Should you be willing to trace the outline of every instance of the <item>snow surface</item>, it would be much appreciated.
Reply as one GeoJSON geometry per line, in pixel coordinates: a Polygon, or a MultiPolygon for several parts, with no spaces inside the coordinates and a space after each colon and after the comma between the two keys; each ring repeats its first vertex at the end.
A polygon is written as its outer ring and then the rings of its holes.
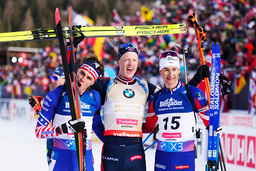
{"type": "MultiPolygon", "coordinates": [[[[27,123],[22,120],[17,120],[13,121],[0,119],[0,136],[1,134],[0,143],[0,171],[15,171],[19,170],[23,171],[44,171],[48,170],[48,166],[46,160],[46,140],[42,139],[36,139],[34,131],[35,125],[36,123],[27,122],[27,123]]],[[[98,143],[93,143],[93,151],[95,162],[95,166],[94,164],[95,171],[100,171],[100,159],[102,143],[96,142],[98,143]]],[[[154,150],[156,150],[152,148],[146,151],[147,169],[149,171],[153,171],[154,159],[154,150]]],[[[202,159],[198,158],[196,161],[196,171],[203,171],[205,167],[205,163],[202,159]]],[[[237,167],[229,165],[227,170],[232,169],[230,170],[237,171],[242,169],[237,167]]],[[[245,170],[244,168],[241,170],[245,170]]]]}

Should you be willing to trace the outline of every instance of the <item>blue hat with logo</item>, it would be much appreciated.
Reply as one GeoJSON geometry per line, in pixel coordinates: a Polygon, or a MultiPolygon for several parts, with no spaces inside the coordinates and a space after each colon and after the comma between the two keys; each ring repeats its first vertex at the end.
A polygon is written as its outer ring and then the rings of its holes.
{"type": "Polygon", "coordinates": [[[117,60],[119,60],[121,56],[127,52],[136,52],[134,53],[138,54],[138,50],[137,46],[132,43],[127,43],[119,45],[118,55],[117,60]]]}
{"type": "Polygon", "coordinates": [[[59,76],[63,76],[64,78],[65,74],[64,76],[64,71],[62,67],[57,67],[53,72],[53,74],[55,74],[59,76]]]}

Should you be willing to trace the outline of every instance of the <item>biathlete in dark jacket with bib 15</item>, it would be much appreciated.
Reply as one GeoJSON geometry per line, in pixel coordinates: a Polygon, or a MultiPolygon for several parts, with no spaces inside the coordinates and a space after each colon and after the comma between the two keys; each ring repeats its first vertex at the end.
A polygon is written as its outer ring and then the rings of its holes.
{"type": "Polygon", "coordinates": [[[51,157],[50,170],[59,171],[79,171],[77,155],[74,134],[76,132],[83,131],[86,129],[87,136],[86,141],[86,171],[93,171],[92,140],[91,141],[92,131],[92,123],[93,117],[96,111],[101,109],[100,108],[101,101],[99,92],[96,91],[90,88],[91,85],[95,83],[98,78],[104,73],[103,64],[98,60],[96,55],[92,54],[91,56],[90,54],[86,57],[81,59],[82,65],[77,69],[78,86],[80,95],[81,107],[82,118],[77,120],[71,120],[71,114],[69,105],[69,101],[66,88],[61,85],[52,91],[48,93],[44,100],[42,107],[35,130],[37,138],[54,138],[54,145],[52,155],[51,157]],[[52,121],[52,126],[48,126],[50,121],[52,121]]]}
{"type": "MultiPolygon", "coordinates": [[[[94,89],[100,92],[103,106],[102,110],[104,118],[104,125],[102,122],[100,114],[95,116],[93,122],[93,129],[98,137],[104,143],[102,151],[102,168],[105,171],[146,171],[145,155],[142,143],[142,129],[143,119],[145,112],[145,107],[148,99],[156,90],[156,86],[146,81],[142,81],[135,76],[138,66],[138,49],[134,44],[130,43],[120,44],[118,54],[117,63],[119,70],[117,77],[113,79],[108,79],[98,80],[93,86],[94,89]]],[[[200,68],[194,78],[190,83],[196,86],[205,76],[209,76],[209,68],[204,66],[200,68]]]]}
{"type": "Polygon", "coordinates": [[[151,96],[148,104],[149,106],[149,110],[146,119],[146,125],[152,132],[157,123],[159,126],[157,136],[157,146],[155,158],[155,171],[173,171],[178,169],[191,171],[195,171],[195,160],[194,143],[196,131],[196,116],[194,112],[198,112],[206,127],[209,123],[209,107],[207,102],[203,93],[199,88],[188,85],[187,87],[179,80],[180,68],[178,54],[174,51],[165,51],[160,55],[159,62],[159,70],[164,82],[164,87],[156,93],[151,96]]]}

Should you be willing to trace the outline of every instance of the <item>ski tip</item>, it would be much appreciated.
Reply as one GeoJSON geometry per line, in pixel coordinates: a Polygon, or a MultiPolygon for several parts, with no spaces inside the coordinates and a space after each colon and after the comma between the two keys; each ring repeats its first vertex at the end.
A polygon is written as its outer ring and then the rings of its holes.
{"type": "Polygon", "coordinates": [[[60,21],[60,15],[59,10],[60,9],[56,8],[55,13],[55,18],[56,26],[60,21]]]}
{"type": "Polygon", "coordinates": [[[71,16],[72,14],[72,6],[70,6],[69,13],[69,24],[71,28],[72,26],[71,16]]]}

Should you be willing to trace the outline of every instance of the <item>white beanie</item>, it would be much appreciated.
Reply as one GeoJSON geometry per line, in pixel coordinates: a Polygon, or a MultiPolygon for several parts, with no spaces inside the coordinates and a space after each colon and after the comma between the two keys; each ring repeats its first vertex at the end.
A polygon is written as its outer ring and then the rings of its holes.
{"type": "Polygon", "coordinates": [[[180,68],[180,64],[179,60],[178,53],[173,51],[169,51],[171,52],[169,54],[168,51],[163,52],[160,56],[159,63],[159,71],[160,71],[165,67],[171,66],[180,68]],[[161,57],[165,52],[166,57],[161,57]],[[170,54],[172,54],[175,53],[178,55],[173,56],[170,54]]]}

